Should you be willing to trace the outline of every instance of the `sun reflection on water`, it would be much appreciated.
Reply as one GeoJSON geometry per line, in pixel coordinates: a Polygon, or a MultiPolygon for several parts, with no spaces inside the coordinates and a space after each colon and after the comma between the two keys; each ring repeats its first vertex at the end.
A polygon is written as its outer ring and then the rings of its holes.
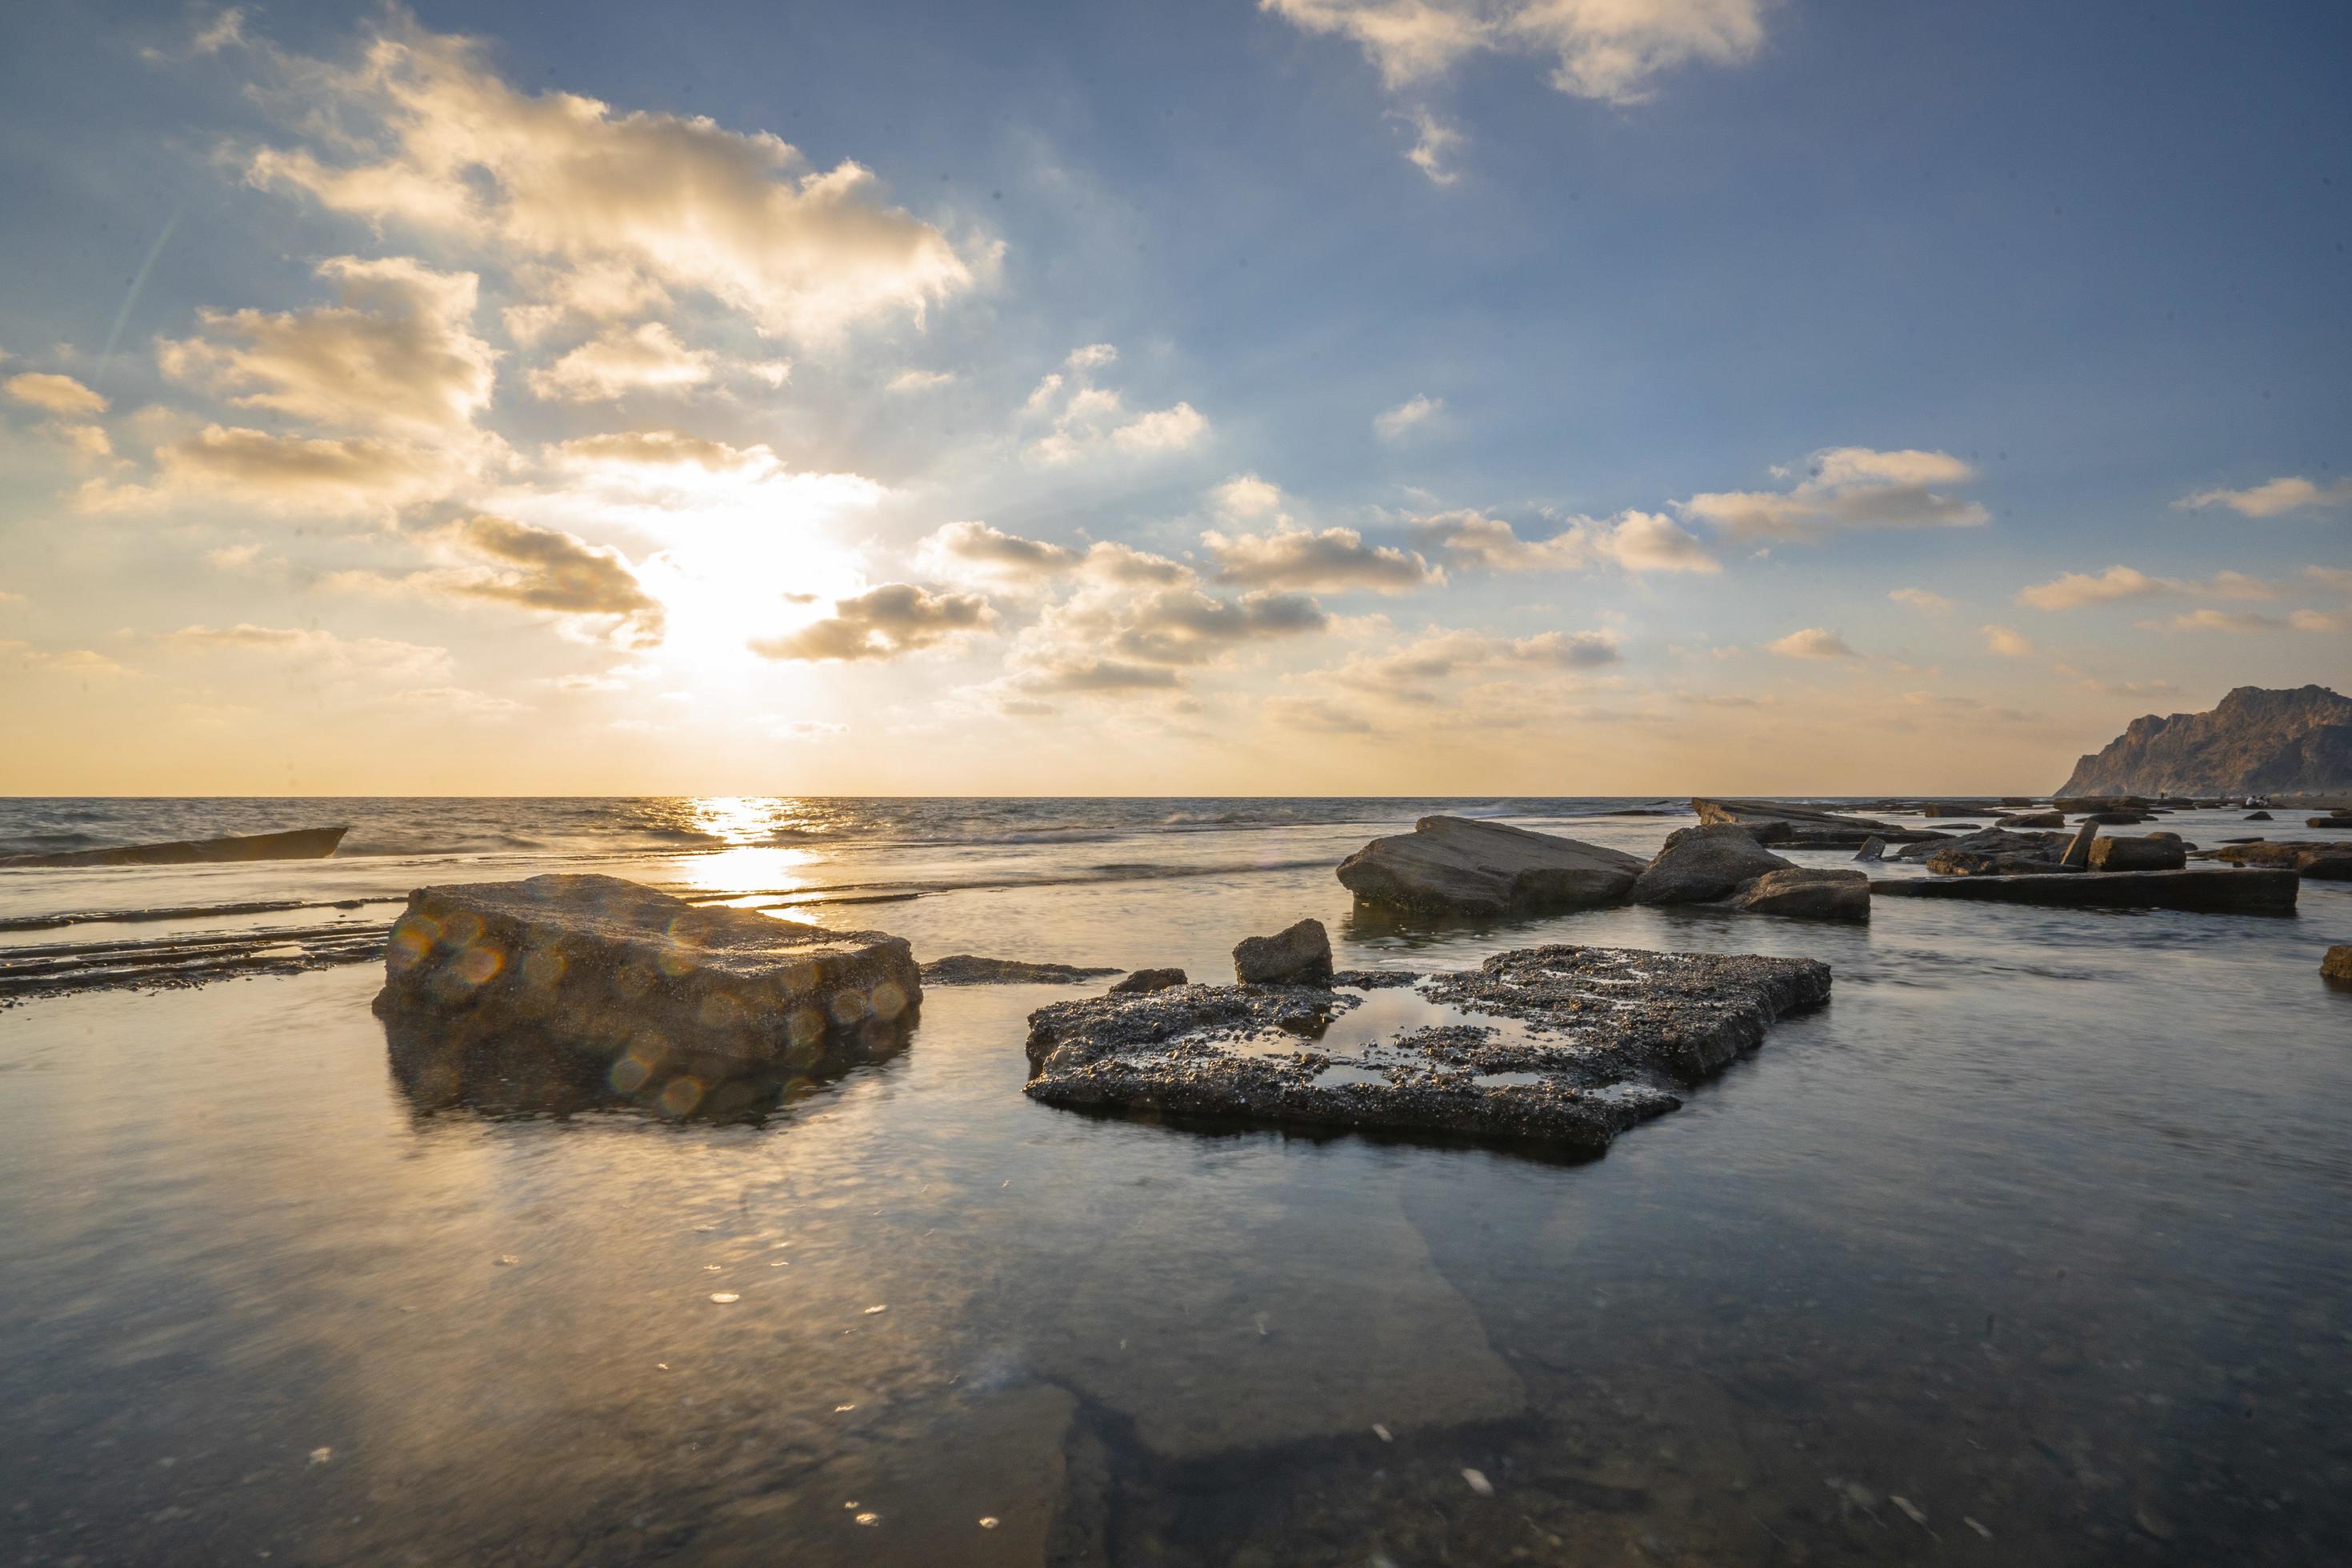
{"type": "Polygon", "coordinates": [[[824,816],[809,802],[793,797],[698,797],[685,802],[688,827],[719,842],[724,847],[687,858],[680,868],[680,880],[689,888],[712,892],[746,893],[792,893],[814,885],[806,871],[822,858],[814,850],[777,841],[783,835],[811,834],[823,828],[824,816]]]}

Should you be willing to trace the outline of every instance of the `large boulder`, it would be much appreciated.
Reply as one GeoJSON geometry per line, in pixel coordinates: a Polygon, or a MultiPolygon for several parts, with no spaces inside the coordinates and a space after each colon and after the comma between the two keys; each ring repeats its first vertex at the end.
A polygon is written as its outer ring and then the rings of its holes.
{"type": "Polygon", "coordinates": [[[1663,847],[1632,886],[1632,899],[1637,903],[1655,905],[1704,901],[1725,898],[1742,883],[1772,872],[1795,868],[1793,863],[1765,849],[1743,826],[1723,823],[1680,829],[1668,836],[1663,847]]]}
{"type": "Polygon", "coordinates": [[[2094,872],[2153,871],[2177,869],[2186,865],[2186,851],[2179,837],[2112,837],[2100,838],[2090,846],[2089,865],[2094,872]]]}
{"type": "Polygon", "coordinates": [[[746,909],[698,907],[633,881],[599,875],[548,875],[520,881],[426,887],[413,891],[385,948],[386,983],[373,1005],[386,1018],[439,1017],[526,1030],[615,1054],[688,1052],[753,1062],[804,1063],[838,1054],[869,1054],[897,1039],[920,1003],[921,978],[906,940],[877,932],[829,931],[782,921],[746,909]]]}
{"type": "Polygon", "coordinates": [[[1236,978],[1243,984],[1330,986],[1333,974],[1332,954],[1326,930],[1318,921],[1306,918],[1275,935],[1246,938],[1233,950],[1236,978]]]}
{"type": "Polygon", "coordinates": [[[1796,918],[1867,922],[1870,917],[1870,886],[1867,875],[1856,870],[1795,868],[1768,873],[1738,886],[1732,901],[1741,910],[1796,918]]]}
{"type": "Polygon", "coordinates": [[[1378,838],[1340,863],[1337,878],[1361,900],[1422,912],[1495,915],[1510,911],[1587,908],[1622,901],[1644,863],[1623,852],[1492,822],[1436,815],[1421,820],[1412,834],[1378,838]]]}

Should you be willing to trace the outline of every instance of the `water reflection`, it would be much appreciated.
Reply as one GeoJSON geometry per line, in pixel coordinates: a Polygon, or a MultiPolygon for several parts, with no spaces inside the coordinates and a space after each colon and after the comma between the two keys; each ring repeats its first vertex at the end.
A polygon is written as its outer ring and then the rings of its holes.
{"type": "Polygon", "coordinates": [[[680,1121],[759,1124],[859,1069],[884,1068],[903,1054],[914,1030],[910,1021],[867,1020],[851,1049],[835,1051],[813,1064],[769,1064],[639,1042],[622,1051],[538,1028],[487,1026],[477,1021],[392,1016],[383,1020],[391,1076],[418,1117],[461,1109],[495,1118],[563,1117],[592,1110],[631,1109],[680,1121]]]}

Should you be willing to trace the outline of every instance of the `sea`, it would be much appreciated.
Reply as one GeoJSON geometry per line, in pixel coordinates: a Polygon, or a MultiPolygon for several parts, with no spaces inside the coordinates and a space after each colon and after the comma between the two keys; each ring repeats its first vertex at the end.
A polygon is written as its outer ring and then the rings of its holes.
{"type": "MultiPolygon", "coordinates": [[[[1406,921],[1357,909],[1332,870],[1347,853],[1433,812],[1484,816],[1646,854],[1691,817],[1687,799],[760,799],[0,800],[0,855],[348,824],[331,859],[173,868],[0,869],[0,973],[44,965],[98,984],[0,994],[0,1561],[26,1563],[510,1564],[2336,1563],[2352,1540],[2352,994],[2322,982],[2322,952],[2352,938],[2352,884],[2305,881],[2294,917],[2051,910],[1888,898],[1858,927],[1693,908],[1625,908],[1487,923],[1406,921]],[[413,887],[593,869],[809,923],[905,935],[923,960],[956,953],[1228,977],[1235,941],[1317,917],[1345,966],[1452,969],[1539,942],[1817,957],[1832,968],[1833,997],[1595,1160],[1518,1149],[1073,1113],[1025,1099],[1027,1015],[1107,984],[929,986],[914,1029],[885,1060],[730,1100],[653,1104],[548,1077],[419,1072],[371,1012],[382,932],[413,887]]],[[[2187,838],[2327,836],[2228,811],[2166,817],[2187,838]]]]}

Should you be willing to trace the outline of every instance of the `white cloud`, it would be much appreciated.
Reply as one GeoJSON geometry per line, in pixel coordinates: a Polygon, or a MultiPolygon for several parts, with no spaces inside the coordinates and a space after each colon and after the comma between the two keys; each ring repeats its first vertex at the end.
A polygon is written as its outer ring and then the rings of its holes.
{"type": "Polygon", "coordinates": [[[2095,575],[2069,572],[2047,583],[2030,586],[2015,595],[2020,603],[2051,612],[2127,599],[2169,595],[2207,595],[2235,599],[2267,599],[2278,596],[2273,585],[2243,574],[2226,571],[2203,583],[2153,576],[2118,563],[2095,575]]]}
{"type": "Polygon", "coordinates": [[[2187,496],[2173,504],[2188,510],[2221,506],[2252,518],[2270,518],[2299,510],[2340,506],[2352,502],[2352,479],[2340,479],[2324,487],[2304,477],[2280,477],[2246,489],[2214,489],[2187,496]]]}
{"type": "Polygon", "coordinates": [[[1858,658],[1857,652],[1836,632],[1825,628],[1812,627],[1797,631],[1764,645],[1768,650],[1787,658],[1813,659],[1831,659],[1858,658]]]}
{"type": "Polygon", "coordinates": [[[1067,467],[1107,447],[1142,457],[1190,448],[1208,434],[1209,421],[1186,401],[1163,409],[1130,416],[1120,393],[1095,385],[1091,373],[1117,362],[1116,347],[1098,342],[1071,352],[1064,370],[1046,374],[1025,400],[1022,413],[1028,418],[1051,417],[1052,430],[1027,444],[1024,456],[1034,465],[1047,468],[1067,467]]]}
{"type": "Polygon", "coordinates": [[[916,554],[917,563],[928,570],[950,576],[968,572],[1000,580],[1034,580],[1068,572],[1082,559],[1066,547],[1007,533],[982,521],[966,521],[947,523],[919,542],[916,554]]]}
{"type": "Polygon", "coordinates": [[[1976,477],[1971,466],[1947,453],[1921,450],[1882,451],[1842,447],[1815,453],[1806,476],[1784,491],[1715,492],[1698,494],[1675,505],[1685,515],[1717,528],[1734,538],[1811,540],[1838,530],[1979,526],[1990,520],[1982,505],[1945,493],[1976,477]]]}
{"type": "Polygon", "coordinates": [[[1606,563],[1630,572],[1686,572],[1713,575],[1721,569],[1698,538],[1661,514],[1629,510],[1610,520],[1574,517],[1557,533],[1544,540],[1522,540],[1509,522],[1473,510],[1458,510],[1414,519],[1416,537],[1461,563],[1507,572],[1578,572],[1606,563]]]}
{"type": "Polygon", "coordinates": [[[1349,37],[1361,47],[1392,89],[1439,75],[1473,52],[1483,50],[1551,58],[1550,84],[1564,93],[1617,103],[1640,102],[1653,94],[1652,78],[1687,62],[1734,65],[1752,58],[1763,42],[1762,16],[1770,0],[1260,0],[1260,7],[1309,32],[1349,37]]]}
{"type": "Polygon", "coordinates": [[[90,416],[104,413],[109,408],[108,399],[69,375],[47,373],[21,373],[7,379],[4,387],[10,396],[51,414],[65,416],[90,416]]]}
{"type": "Polygon", "coordinates": [[[2305,566],[2303,571],[2304,577],[2326,586],[2352,593],[2352,568],[2326,567],[2315,564],[2305,566]]]}
{"type": "Polygon", "coordinates": [[[2012,628],[2004,626],[1989,624],[1980,627],[1988,650],[1997,655],[2009,658],[2029,657],[2034,650],[2031,640],[2012,628]]]}
{"type": "Polygon", "coordinates": [[[1383,442],[1395,443],[1426,426],[1442,412],[1444,406],[1443,400],[1417,395],[1403,403],[1375,416],[1373,423],[1375,432],[1383,442]]]}
{"type": "Polygon", "coordinates": [[[1367,545],[1357,530],[1335,527],[1316,531],[1292,525],[1286,519],[1272,533],[1231,535],[1212,530],[1202,534],[1202,542],[1219,563],[1218,581],[1254,587],[1333,591],[1366,589],[1382,593],[1400,593],[1444,582],[1444,570],[1433,567],[1423,556],[1391,547],[1367,545]]]}
{"type": "Polygon", "coordinates": [[[2207,607],[2179,615],[2162,621],[2138,623],[2143,629],[2158,630],[2255,633],[2290,630],[2326,633],[2343,629],[2342,618],[2312,610],[2297,610],[2284,617],[2252,612],[2233,612],[2207,607]]]}
{"type": "Polygon", "coordinates": [[[650,321],[633,329],[614,328],[567,353],[547,367],[531,370],[527,380],[533,393],[542,399],[583,402],[615,399],[632,391],[678,392],[710,381],[719,357],[710,351],[688,348],[664,323],[650,321]]]}
{"type": "Polygon", "coordinates": [[[338,573],[325,579],[328,587],[491,602],[557,616],[605,622],[611,637],[632,647],[649,647],[662,640],[666,621],[664,608],[644,586],[625,555],[614,548],[591,545],[572,533],[484,513],[438,531],[430,540],[455,563],[394,576],[368,572],[338,573]]]}
{"type": "Polygon", "coordinates": [[[1188,403],[1181,401],[1171,408],[1145,413],[1112,430],[1112,443],[1124,451],[1146,453],[1180,450],[1189,447],[1206,433],[1209,422],[1188,403]]]}
{"type": "Polygon", "coordinates": [[[362,679],[404,682],[446,679],[452,665],[447,648],[375,637],[348,638],[324,629],[273,627],[247,622],[218,629],[197,623],[164,636],[163,643],[183,653],[249,656],[280,663],[314,680],[338,682],[362,679]]]}
{"type": "Polygon", "coordinates": [[[272,314],[254,310],[201,314],[207,336],[160,342],[159,362],[166,375],[226,395],[238,407],[263,408],[326,424],[418,437],[440,435],[467,426],[491,400],[497,353],[471,331],[479,282],[473,273],[441,273],[408,258],[365,259],[341,256],[320,264],[318,273],[338,285],[340,304],[272,314]]]}
{"type": "Polygon", "coordinates": [[[873,174],[855,162],[813,171],[797,150],[772,133],[736,133],[706,118],[643,111],[615,114],[608,104],[573,93],[522,93],[491,70],[474,39],[432,33],[397,13],[370,38],[362,62],[349,70],[304,62],[301,120],[316,146],[263,150],[248,161],[254,184],[299,189],[335,210],[483,247],[509,258],[593,272],[676,290],[699,292],[748,315],[765,331],[820,341],[877,318],[920,318],[928,306],[971,288],[973,268],[938,228],[881,201],[873,174]]]}
{"type": "Polygon", "coordinates": [[[1400,112],[1397,117],[1413,129],[1415,141],[1403,155],[1433,183],[1443,187],[1456,183],[1460,176],[1451,161],[1466,139],[1460,130],[1438,119],[1436,115],[1424,107],[1415,107],[1400,112]]]}
{"type": "Polygon", "coordinates": [[[898,374],[887,384],[886,390],[893,394],[903,395],[930,391],[952,384],[957,378],[953,373],[908,369],[898,374]]]}
{"type": "Polygon", "coordinates": [[[820,662],[887,659],[926,648],[961,634],[986,629],[996,618],[988,602],[979,595],[930,590],[913,584],[894,582],[835,602],[835,613],[785,635],[753,641],[752,651],[771,659],[820,662]]]}
{"type": "Polygon", "coordinates": [[[76,494],[77,507],[89,512],[152,510],[191,499],[255,506],[271,512],[387,516],[405,506],[445,498],[473,477],[496,448],[461,441],[429,445],[368,437],[308,437],[275,435],[256,429],[215,425],[155,449],[156,476],[149,485],[90,482],[76,494]]]}
{"type": "Polygon", "coordinates": [[[1954,607],[1953,601],[1943,595],[1916,587],[1906,587],[1891,591],[1887,596],[1890,600],[1929,614],[1939,615],[1948,614],[1954,607]]]}
{"type": "Polygon", "coordinates": [[[1249,520],[1268,516],[1279,512],[1283,499],[1279,487],[1251,473],[1233,476],[1211,492],[1213,504],[1220,512],[1230,518],[1249,520]]]}

